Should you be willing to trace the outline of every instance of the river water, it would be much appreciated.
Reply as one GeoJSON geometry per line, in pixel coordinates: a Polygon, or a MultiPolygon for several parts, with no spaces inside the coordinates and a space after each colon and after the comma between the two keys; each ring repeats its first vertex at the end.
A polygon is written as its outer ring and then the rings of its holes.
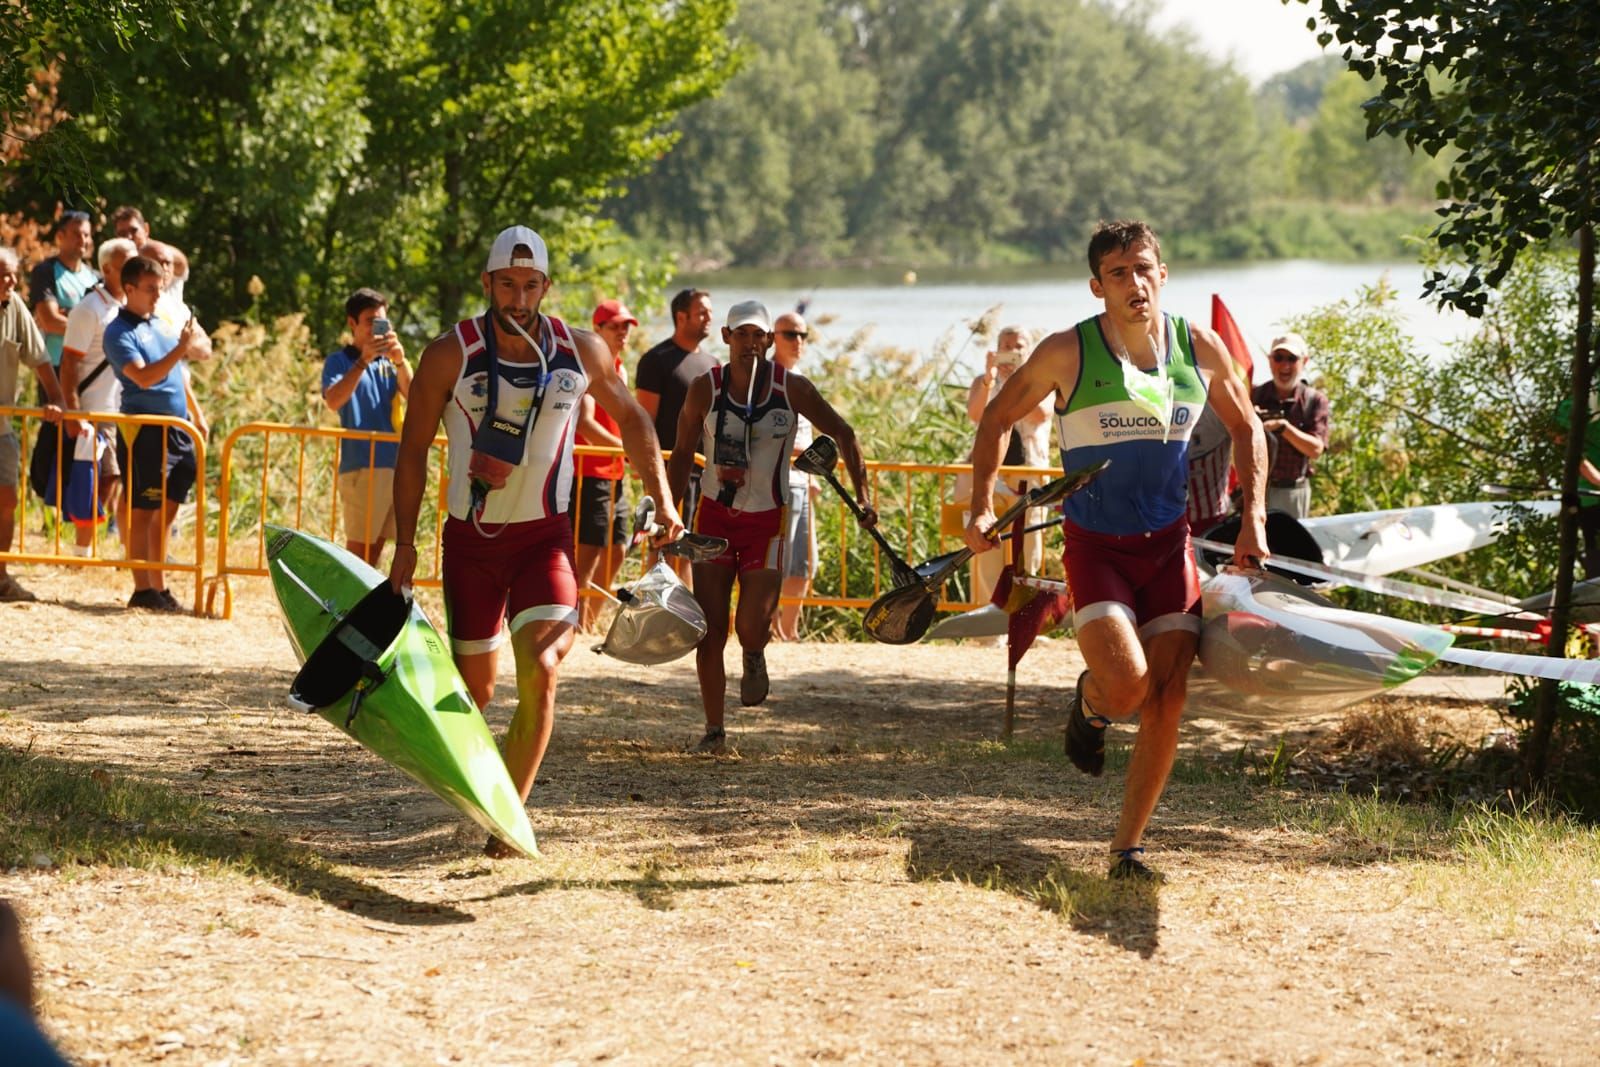
{"type": "MultiPolygon", "coordinates": [[[[839,346],[859,330],[871,330],[864,347],[895,346],[927,358],[943,339],[962,374],[981,368],[984,352],[976,339],[964,347],[971,323],[995,305],[1003,305],[997,321],[1048,331],[1068,326],[1102,309],[1087,287],[1087,268],[1059,266],[976,272],[925,272],[919,277],[893,272],[728,272],[679,280],[672,289],[691,284],[712,292],[717,325],[731,303],[752,298],[763,300],[774,315],[802,303],[824,346],[839,346]]],[[[1385,280],[1396,289],[1407,328],[1424,351],[1442,355],[1454,339],[1472,333],[1473,321],[1460,313],[1442,312],[1420,298],[1424,269],[1415,263],[1338,263],[1294,260],[1247,264],[1211,266],[1171,266],[1162,299],[1163,309],[1209,324],[1211,295],[1219,294],[1250,341],[1262,352],[1289,319],[1350,297],[1385,280]]],[[[665,315],[645,324],[653,337],[664,331],[665,315]]],[[[1265,360],[1257,360],[1258,375],[1265,376],[1265,360]]]]}

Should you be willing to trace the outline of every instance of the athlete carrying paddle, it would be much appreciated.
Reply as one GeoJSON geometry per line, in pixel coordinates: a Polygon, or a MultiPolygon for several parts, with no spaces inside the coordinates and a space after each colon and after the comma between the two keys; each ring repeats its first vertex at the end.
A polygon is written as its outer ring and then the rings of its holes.
{"type": "Polygon", "coordinates": [[[834,436],[854,484],[864,526],[871,527],[878,521],[869,499],[866,469],[853,431],[806,379],[765,358],[774,338],[767,308],[755,300],[732,306],[721,334],[731,359],[693,380],[680,413],[667,476],[675,499],[682,499],[697,450],[707,459],[700,476],[701,500],[693,518],[696,532],[727,539],[729,549],[713,560],[693,563],[694,595],[706,615],[708,632],[697,648],[696,663],[707,729],[696,751],[716,753],[725,749],[725,671],[722,657],[729,634],[729,605],[736,578],[740,591],[735,627],[743,653],[742,705],[757,706],[767,698],[769,683],[764,655],[781,588],[788,495],[788,471],[798,415],[805,417],[820,433],[834,436]]]}
{"type": "Polygon", "coordinates": [[[1063,465],[1068,471],[1108,458],[1112,463],[1096,481],[1065,501],[1065,565],[1074,603],[1074,629],[1087,669],[1080,675],[1068,714],[1065,750],[1076,767],[1096,777],[1103,772],[1105,727],[1139,713],[1139,728],[1128,769],[1122,812],[1112,844],[1112,877],[1154,877],[1140,860],[1142,835],[1164,788],[1174,758],[1187,681],[1201,626],[1199,586],[1185,519],[1188,439],[1201,411],[1209,401],[1229,431],[1243,492],[1243,524],[1235,546],[1235,562],[1256,567],[1266,557],[1264,519],[1265,439],[1244,384],[1228,371],[1229,354],[1215,332],[1160,311],[1160,291],[1167,277],[1158,238],[1146,223],[1125,220],[1097,226],[1088,247],[1091,292],[1105,302],[1103,313],[1044,339],[984,411],[973,449],[974,484],[966,542],[978,553],[995,547],[988,535],[995,522],[992,497],[1003,437],[1010,426],[1053,391],[1063,465]]]}

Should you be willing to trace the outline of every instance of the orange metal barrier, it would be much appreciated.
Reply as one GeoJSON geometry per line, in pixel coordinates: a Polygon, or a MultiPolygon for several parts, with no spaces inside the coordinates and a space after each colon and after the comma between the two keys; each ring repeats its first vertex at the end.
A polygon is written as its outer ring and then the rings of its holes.
{"type": "MultiPolygon", "coordinates": [[[[398,442],[400,435],[254,421],[234,429],[226,438],[221,453],[217,492],[219,502],[217,564],[215,575],[206,581],[205,611],[223,618],[232,617],[231,576],[267,576],[265,525],[269,522],[314,534],[339,544],[340,506],[337,490],[340,442],[352,440],[368,444],[370,467],[379,442],[398,442]],[[235,560],[237,513],[245,477],[254,483],[248,498],[256,505],[247,529],[254,550],[235,560]],[[258,441],[260,451],[248,476],[235,471],[240,444],[258,441]],[[286,457],[274,441],[289,441],[286,457]]],[[[418,570],[414,585],[438,588],[442,583],[442,530],[447,511],[448,462],[444,435],[434,437],[429,465],[435,470],[436,493],[424,499],[417,532],[418,570]]],[[[621,454],[619,449],[578,445],[578,457],[621,454]]],[[[587,588],[580,595],[598,599],[602,594],[587,588]]],[[[374,543],[370,529],[359,540],[374,543]]],[[[625,546],[608,546],[608,551],[624,552],[625,546]]]]}
{"type": "MultiPolygon", "coordinates": [[[[265,527],[269,522],[297,530],[306,530],[338,544],[340,510],[337,492],[340,441],[353,440],[368,443],[370,458],[380,442],[399,442],[399,435],[268,422],[250,422],[232,430],[224,441],[219,467],[217,493],[219,504],[216,574],[206,582],[205,611],[229,619],[232,613],[231,576],[267,576],[265,527]],[[255,504],[255,515],[248,521],[254,552],[243,562],[234,562],[232,551],[240,497],[255,504]],[[252,443],[259,437],[260,452],[249,475],[256,493],[250,497],[236,483],[236,454],[241,442],[252,443]],[[288,440],[288,470],[275,468],[274,440],[288,440]],[[308,510],[308,478],[320,499],[311,502],[316,511],[308,510]],[[308,449],[325,449],[328,457],[308,457],[308,449]],[[326,476],[325,501],[318,479],[326,476]]],[[[439,587],[441,582],[440,532],[446,511],[441,504],[447,481],[445,438],[441,435],[434,438],[431,465],[437,465],[438,497],[424,501],[424,517],[432,510],[431,539],[422,540],[428,528],[419,520],[417,586],[439,587]]]]}
{"type": "MultiPolygon", "coordinates": [[[[47,504],[33,495],[28,477],[32,445],[39,433],[59,433],[59,428],[45,420],[42,409],[0,405],[0,416],[8,425],[12,416],[22,420],[18,435],[21,446],[19,490],[19,519],[26,519],[29,500],[37,500],[37,507],[58,513],[58,520],[49,537],[48,551],[30,550],[26,520],[17,522],[17,550],[0,552],[0,560],[19,563],[43,563],[59,566],[131,570],[155,568],[167,572],[188,573],[194,575],[194,613],[200,613],[207,538],[206,440],[191,422],[173,417],[78,411],[65,412],[63,419],[81,419],[99,426],[135,427],[146,426],[176,427],[187,432],[194,443],[197,474],[195,485],[195,557],[193,562],[167,562],[168,540],[164,523],[159,561],[104,558],[105,538],[101,537],[99,521],[94,525],[90,556],[78,556],[63,546],[63,528],[70,530],[72,525],[59,517],[59,506],[47,504]]],[[[62,434],[58,441],[58,461],[54,496],[60,502],[75,439],[62,434]]],[[[93,490],[97,502],[101,491],[97,465],[93,490]]]]}

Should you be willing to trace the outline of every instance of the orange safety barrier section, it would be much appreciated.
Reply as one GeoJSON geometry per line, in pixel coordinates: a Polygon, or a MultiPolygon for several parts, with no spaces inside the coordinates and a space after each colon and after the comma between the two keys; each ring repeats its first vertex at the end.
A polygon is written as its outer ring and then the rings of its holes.
{"type": "MultiPolygon", "coordinates": [[[[46,422],[41,409],[0,405],[0,419],[19,418],[20,472],[18,491],[20,504],[14,551],[0,552],[0,559],[10,563],[43,563],[57,566],[130,570],[149,568],[153,561],[125,559],[121,542],[114,541],[108,546],[99,521],[93,525],[89,556],[79,556],[70,551],[75,541],[71,523],[61,516],[56,505],[48,504],[33,494],[28,480],[33,448],[40,433],[59,434],[57,454],[68,462],[57,464],[53,496],[60,502],[76,438],[67,437],[57,425],[46,422]],[[30,533],[26,519],[30,503],[59,516],[46,546],[29,546],[41,536],[30,533]]],[[[200,613],[207,544],[206,440],[191,422],[175,417],[76,411],[65,412],[64,420],[81,419],[102,427],[134,428],[145,426],[175,427],[187,431],[194,443],[197,476],[194,488],[195,522],[195,554],[192,562],[165,560],[169,546],[164,523],[161,550],[163,560],[156,565],[161,571],[192,574],[194,578],[193,612],[200,613]]],[[[101,490],[97,468],[93,490],[97,501],[101,490]]],[[[122,477],[126,492],[126,472],[122,477]]]]}
{"type": "MultiPolygon", "coordinates": [[[[963,547],[970,492],[971,467],[967,464],[934,464],[867,460],[866,465],[871,494],[880,515],[879,530],[912,566],[963,547]]],[[[820,515],[822,503],[834,501],[833,515],[839,548],[837,560],[829,560],[839,591],[799,598],[800,604],[864,609],[892,585],[892,574],[879,546],[857,525],[853,516],[831,487],[823,485],[821,495],[814,498],[820,515]],[[870,552],[873,563],[870,585],[851,579],[849,560],[853,544],[870,552]]],[[[1001,467],[1000,482],[1037,486],[1060,476],[1054,468],[1001,467]]],[[[981,606],[988,599],[949,598],[950,585],[942,590],[938,606],[941,611],[962,611],[981,606]]],[[[998,487],[994,503],[997,511],[1003,510],[1010,498],[998,487]]],[[[842,463],[835,476],[848,491],[852,489],[842,463]]],[[[834,584],[825,578],[820,559],[813,583],[834,584]]],[[[1010,558],[1010,541],[997,550],[1010,558]]]]}
{"type": "MultiPolygon", "coordinates": [[[[267,576],[265,525],[270,523],[307,531],[340,543],[341,509],[337,491],[340,442],[356,440],[374,452],[380,442],[398,442],[398,435],[253,421],[230,431],[222,447],[215,491],[218,503],[214,574],[205,578],[207,477],[196,479],[196,557],[194,562],[163,563],[163,569],[196,575],[194,609],[227,619],[232,613],[231,576],[267,576]]],[[[912,564],[961,547],[970,472],[968,465],[867,461],[868,476],[884,536],[912,564]]],[[[863,609],[892,585],[890,565],[830,487],[824,485],[814,498],[813,517],[820,537],[827,522],[830,533],[815,565],[811,593],[784,603],[863,609]]],[[[442,580],[441,536],[446,510],[447,464],[443,435],[432,442],[433,491],[425,497],[417,531],[418,586],[438,587],[442,580]]],[[[59,524],[49,552],[29,547],[25,530],[18,551],[0,554],[7,561],[132,569],[134,562],[106,558],[99,542],[89,559],[70,554],[59,524]]],[[[205,444],[189,422],[169,418],[70,412],[98,423],[180,426],[196,436],[196,462],[204,472],[205,444]]],[[[1002,481],[1040,484],[1059,474],[1051,468],[1002,468],[1002,481]]],[[[24,442],[32,439],[28,426],[43,421],[40,409],[0,407],[0,412],[24,419],[24,442]]],[[[969,597],[940,597],[940,610],[965,610],[980,604],[969,597]]],[[[615,455],[620,450],[579,445],[578,456],[615,455]]],[[[638,503],[639,482],[629,477],[628,501],[638,503]]],[[[579,592],[594,599],[604,595],[593,588],[579,592]]],[[[23,482],[25,492],[28,452],[23,451],[23,482]]],[[[848,476],[841,466],[837,477],[848,486],[848,476]]],[[[624,545],[607,547],[606,551],[626,552],[624,545]]]]}

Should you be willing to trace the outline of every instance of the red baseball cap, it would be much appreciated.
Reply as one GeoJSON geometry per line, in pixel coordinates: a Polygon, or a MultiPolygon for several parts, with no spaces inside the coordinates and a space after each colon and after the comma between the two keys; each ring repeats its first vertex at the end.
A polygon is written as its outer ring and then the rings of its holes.
{"type": "Polygon", "coordinates": [[[593,313],[592,321],[594,326],[598,327],[612,321],[621,320],[637,326],[640,322],[619,300],[609,299],[598,304],[593,313]]]}

